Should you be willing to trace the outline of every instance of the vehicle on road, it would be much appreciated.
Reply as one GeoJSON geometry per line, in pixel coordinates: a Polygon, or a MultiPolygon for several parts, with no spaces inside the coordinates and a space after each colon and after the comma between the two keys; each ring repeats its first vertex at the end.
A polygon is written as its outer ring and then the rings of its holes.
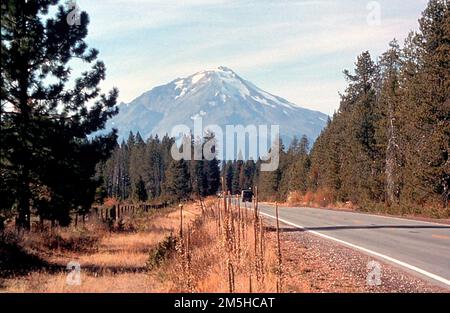
{"type": "Polygon", "coordinates": [[[241,198],[243,202],[252,202],[253,198],[253,194],[252,190],[242,190],[241,194],[241,198]]]}

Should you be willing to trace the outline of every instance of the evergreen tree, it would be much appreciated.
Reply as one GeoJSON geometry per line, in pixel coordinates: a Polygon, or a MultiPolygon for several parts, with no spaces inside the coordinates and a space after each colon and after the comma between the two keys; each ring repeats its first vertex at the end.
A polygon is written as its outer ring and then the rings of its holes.
{"type": "Polygon", "coordinates": [[[203,143],[200,139],[194,140],[193,136],[191,136],[192,144],[192,151],[190,165],[190,173],[192,190],[193,194],[197,197],[203,197],[207,195],[207,181],[204,156],[203,153],[203,143]],[[195,160],[195,153],[200,153],[201,160],[195,160]]]}
{"type": "MultiPolygon", "coordinates": [[[[283,179],[283,173],[286,173],[287,158],[286,155],[285,148],[281,139],[280,138],[279,144],[275,145],[275,142],[271,149],[274,148],[279,149],[279,167],[273,171],[265,172],[260,172],[258,178],[258,191],[261,200],[281,200],[285,197],[285,193],[282,187],[287,185],[280,181],[283,179]]],[[[261,160],[257,161],[259,162],[258,168],[260,168],[261,160]]]]}
{"type": "Polygon", "coordinates": [[[204,172],[206,179],[206,195],[215,195],[219,189],[221,183],[219,162],[217,159],[217,153],[216,149],[217,143],[214,133],[208,131],[204,138],[204,145],[206,146],[206,150],[210,149],[210,152],[215,156],[210,160],[205,160],[204,172]]]}
{"type": "Polygon", "coordinates": [[[138,195],[142,194],[142,190],[138,190],[138,188],[146,187],[142,177],[146,168],[145,167],[145,144],[139,132],[134,137],[132,133],[127,143],[129,156],[128,169],[130,180],[131,189],[131,193],[135,199],[141,197],[138,195]]]}
{"type": "Polygon", "coordinates": [[[289,186],[288,191],[299,191],[303,193],[308,189],[308,178],[310,167],[309,146],[309,142],[306,136],[303,136],[298,144],[297,148],[295,150],[295,154],[292,163],[289,167],[288,173],[290,173],[289,186]]]}
{"type": "Polygon", "coordinates": [[[178,161],[172,160],[169,164],[166,174],[166,180],[164,184],[164,191],[165,197],[171,201],[176,202],[188,199],[191,191],[189,180],[190,180],[189,169],[187,161],[183,160],[178,161]]]}
{"type": "Polygon", "coordinates": [[[117,112],[115,106],[118,93],[114,88],[108,95],[100,94],[99,84],[105,77],[105,65],[100,61],[96,61],[98,53],[95,49],[88,50],[84,39],[87,35],[88,15],[82,11],[79,20],[79,25],[69,25],[66,18],[72,9],[65,6],[59,6],[54,16],[49,16],[49,8],[59,2],[55,0],[27,1],[2,0],[1,51],[1,80],[0,84],[1,104],[0,114],[2,139],[0,157],[1,176],[9,183],[2,188],[2,193],[6,192],[11,196],[6,198],[8,206],[14,203],[18,212],[17,225],[22,228],[29,229],[32,209],[43,217],[59,221],[62,226],[70,221],[69,214],[72,209],[85,212],[93,201],[97,184],[94,180],[95,166],[100,160],[107,158],[115,143],[116,137],[115,132],[87,140],[89,135],[104,127],[106,120],[117,112]],[[74,80],[74,88],[67,86],[71,72],[69,65],[72,58],[79,58],[87,64],[92,63],[92,68],[74,80]],[[94,103],[88,108],[87,103],[94,103]]]}
{"type": "Polygon", "coordinates": [[[141,202],[144,202],[148,200],[148,197],[144,182],[143,181],[141,177],[136,183],[136,185],[134,189],[136,201],[137,200],[141,202]]]}
{"type": "Polygon", "coordinates": [[[405,46],[405,54],[410,57],[404,70],[405,99],[403,103],[402,116],[405,120],[402,130],[406,153],[405,186],[403,194],[406,201],[420,203],[440,201],[444,207],[448,205],[450,177],[449,153],[450,131],[450,103],[449,99],[450,89],[449,77],[450,57],[450,31],[448,26],[450,22],[449,2],[445,0],[430,0],[419,21],[420,31],[410,36],[405,46]]]}
{"type": "Polygon", "coordinates": [[[403,164],[402,159],[403,159],[401,146],[399,138],[399,115],[399,107],[402,100],[402,91],[400,88],[400,72],[402,64],[401,59],[401,52],[397,41],[393,40],[390,44],[390,49],[382,55],[380,62],[382,86],[380,97],[377,106],[377,113],[379,117],[376,133],[377,141],[380,148],[380,161],[382,161],[384,166],[386,199],[388,205],[398,204],[402,186],[401,179],[401,173],[403,164]]]}
{"type": "Polygon", "coordinates": [[[237,194],[241,192],[241,185],[242,181],[241,176],[241,170],[243,167],[243,162],[242,160],[238,160],[233,163],[232,171],[232,175],[231,190],[232,194],[237,194]]]}
{"type": "Polygon", "coordinates": [[[145,183],[146,189],[150,198],[156,198],[160,196],[161,192],[162,180],[164,176],[162,172],[164,169],[164,164],[162,152],[162,145],[157,135],[155,138],[151,137],[147,140],[147,142],[144,153],[145,154],[143,162],[144,170],[142,174],[145,183]]]}
{"type": "Polygon", "coordinates": [[[254,161],[252,160],[247,160],[244,164],[241,171],[242,173],[241,175],[243,176],[242,189],[252,189],[255,184],[256,165],[254,161]]]}
{"type": "Polygon", "coordinates": [[[377,68],[368,52],[364,52],[358,58],[356,63],[355,74],[350,74],[348,70],[344,72],[349,84],[345,94],[343,95],[340,109],[342,122],[347,125],[342,134],[344,137],[342,150],[340,175],[342,179],[342,193],[355,202],[362,201],[370,201],[375,199],[377,195],[377,187],[375,182],[376,170],[373,166],[376,155],[375,128],[375,116],[374,111],[376,103],[376,90],[377,68]]]}
{"type": "Polygon", "coordinates": [[[233,171],[234,165],[233,167],[233,162],[229,160],[229,161],[226,162],[226,166],[224,168],[225,181],[226,187],[226,191],[230,191],[231,193],[232,189],[233,175],[234,174],[233,171]]]}

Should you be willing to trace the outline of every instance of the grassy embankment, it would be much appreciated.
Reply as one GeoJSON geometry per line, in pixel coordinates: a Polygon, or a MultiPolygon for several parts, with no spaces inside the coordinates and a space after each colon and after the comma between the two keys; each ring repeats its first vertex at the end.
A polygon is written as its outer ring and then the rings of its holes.
{"type": "MultiPolygon", "coordinates": [[[[222,199],[209,199],[203,204],[187,204],[183,210],[183,231],[180,237],[180,210],[176,208],[153,210],[147,213],[143,212],[127,218],[121,223],[120,229],[102,222],[91,216],[85,225],[55,230],[52,234],[48,232],[33,232],[18,238],[14,236],[3,237],[0,247],[0,291],[7,292],[227,292],[274,292],[278,290],[288,292],[326,291],[333,276],[338,275],[335,269],[329,271],[329,278],[317,280],[312,267],[325,268],[315,261],[305,263],[302,257],[306,247],[285,243],[281,232],[281,245],[282,259],[278,255],[278,244],[275,227],[264,225],[261,218],[253,213],[228,202],[226,210],[222,199]],[[81,286],[67,285],[67,263],[77,261],[81,267],[81,286]]],[[[359,291],[358,287],[353,287],[350,283],[341,291],[359,291]]]]}

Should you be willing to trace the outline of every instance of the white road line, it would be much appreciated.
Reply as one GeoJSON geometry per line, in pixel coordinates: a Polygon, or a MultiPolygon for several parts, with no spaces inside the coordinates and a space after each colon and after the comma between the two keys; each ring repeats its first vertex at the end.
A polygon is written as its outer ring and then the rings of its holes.
{"type": "MultiPolygon", "coordinates": [[[[450,227],[450,224],[440,223],[438,222],[424,221],[416,219],[411,219],[393,216],[383,215],[374,214],[363,212],[341,211],[338,209],[316,208],[302,207],[284,207],[282,208],[293,209],[309,209],[327,211],[331,211],[341,213],[347,213],[356,214],[364,216],[368,216],[377,217],[388,219],[392,219],[410,222],[423,223],[442,226],[446,226],[450,227]]],[[[275,205],[268,204],[264,204],[265,206],[269,206],[273,207],[275,205]]]]}
{"type": "MultiPolygon", "coordinates": [[[[303,226],[301,226],[283,219],[279,218],[279,221],[289,225],[303,230],[324,238],[337,242],[365,252],[379,257],[401,266],[421,274],[435,280],[450,286],[450,281],[442,277],[424,270],[422,269],[407,263],[377,252],[371,250],[348,242],[329,236],[313,230],[309,230],[303,226]]],[[[271,218],[276,219],[276,217],[266,213],[260,211],[260,214],[271,218]]]]}

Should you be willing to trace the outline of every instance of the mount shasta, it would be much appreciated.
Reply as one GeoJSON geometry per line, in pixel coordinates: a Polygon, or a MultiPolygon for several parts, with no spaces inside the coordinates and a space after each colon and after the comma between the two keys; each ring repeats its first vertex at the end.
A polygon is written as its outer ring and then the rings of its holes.
{"type": "Polygon", "coordinates": [[[280,134],[283,139],[288,142],[295,136],[299,137],[305,135],[313,142],[327,123],[328,116],[320,112],[299,107],[284,99],[264,91],[250,82],[243,79],[230,69],[225,67],[220,67],[216,69],[202,71],[185,78],[178,78],[167,84],[153,88],[129,103],[120,103],[119,108],[119,114],[108,121],[106,129],[118,128],[119,141],[127,137],[129,132],[139,132],[144,139],[156,134],[160,136],[171,133],[172,127],[182,124],[193,129],[193,119],[203,117],[203,126],[217,124],[225,130],[225,125],[280,125],[280,134]]]}

